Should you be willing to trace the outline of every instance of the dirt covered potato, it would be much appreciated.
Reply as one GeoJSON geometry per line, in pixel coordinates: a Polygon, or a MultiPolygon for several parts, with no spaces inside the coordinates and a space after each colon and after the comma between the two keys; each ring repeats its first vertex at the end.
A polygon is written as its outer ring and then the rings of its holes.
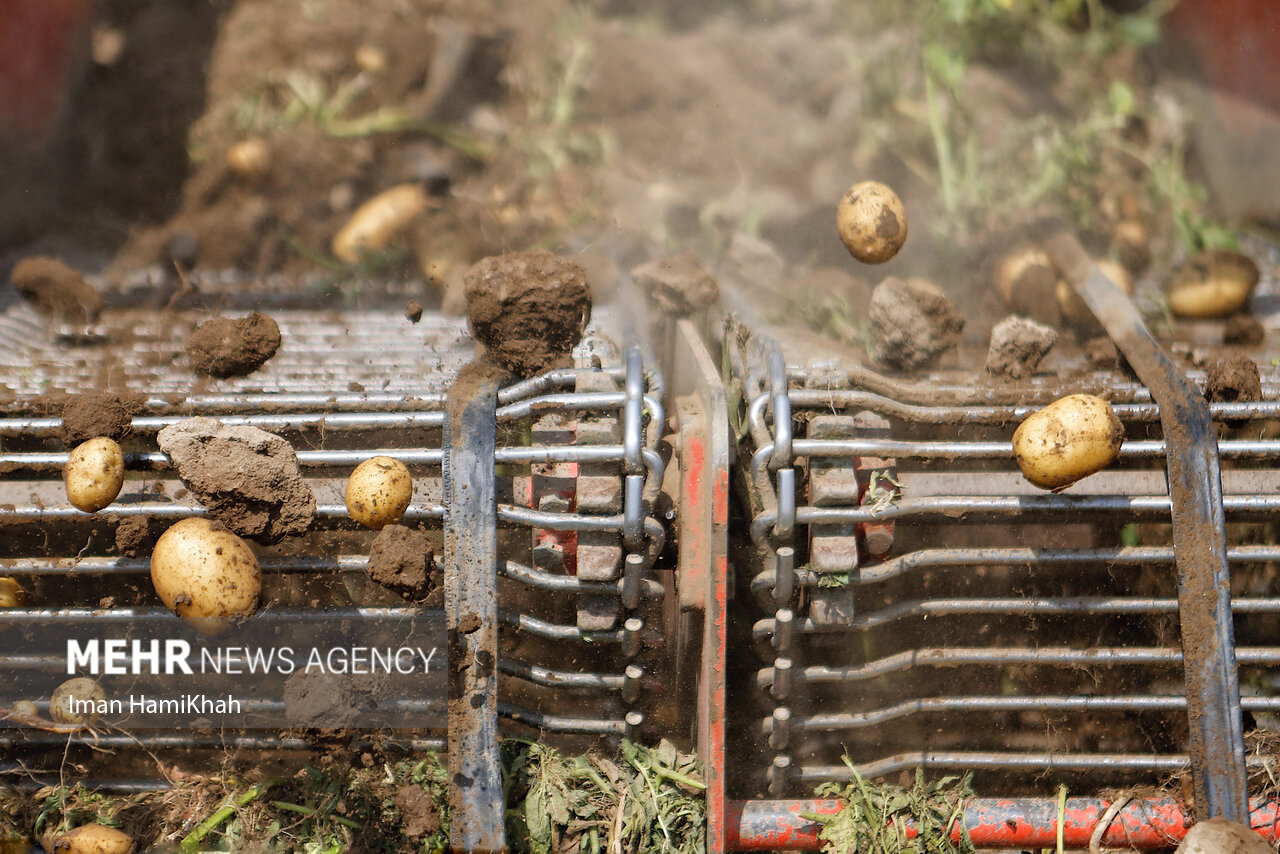
{"type": "Polygon", "coordinates": [[[134,849],[134,840],[127,834],[119,830],[100,824],[94,823],[81,826],[65,833],[57,835],[50,834],[41,840],[41,847],[50,854],[130,854],[134,849]]]}
{"type": "Polygon", "coordinates": [[[1248,257],[1239,253],[1225,250],[1208,250],[1193,255],[1175,270],[1165,288],[1171,311],[1178,317],[1191,318],[1216,318],[1229,316],[1245,309],[1260,277],[1256,264],[1248,257]]]}
{"type": "Polygon", "coordinates": [[[1062,317],[1059,305],[1058,288],[1062,284],[1058,271],[1045,251],[1037,245],[1026,244],[1015,247],[1000,257],[995,266],[993,275],[995,287],[1015,314],[1054,327],[1060,325],[1062,317]]]}
{"type": "Polygon", "coordinates": [[[7,577],[0,577],[0,608],[10,608],[19,607],[24,603],[25,595],[22,587],[15,579],[7,577]]]}
{"type": "Polygon", "coordinates": [[[345,493],[346,504],[351,518],[362,525],[377,530],[397,522],[409,505],[413,494],[412,478],[406,466],[398,460],[387,456],[376,456],[359,464],[349,478],[345,493]]]}
{"type": "Polygon", "coordinates": [[[58,724],[88,725],[98,716],[91,710],[83,708],[82,704],[87,702],[98,703],[106,701],[106,694],[100,684],[88,677],[77,677],[61,683],[51,695],[49,709],[50,718],[58,724]]]}
{"type": "Polygon", "coordinates": [[[83,512],[94,513],[110,505],[120,493],[124,480],[124,458],[120,446],[111,438],[99,437],[78,445],[70,454],[64,470],[64,482],[68,499],[72,505],[83,512]]]}
{"type": "Polygon", "coordinates": [[[218,523],[200,518],[189,518],[174,524],[159,538],[152,552],[150,571],[155,590],[166,606],[202,634],[215,635],[226,631],[233,622],[250,617],[257,610],[261,589],[261,571],[255,555],[245,542],[218,523]]]}
{"type": "Polygon", "coordinates": [[[908,232],[907,217],[901,200],[890,187],[875,181],[864,181],[851,186],[843,196],[837,209],[837,222],[840,238],[850,253],[861,262],[871,264],[883,263],[894,257],[905,242],[908,232]]]}
{"type": "Polygon", "coordinates": [[[1059,399],[1026,418],[1015,431],[1012,443],[1015,456],[1024,477],[1033,484],[1043,489],[1060,490],[1108,466],[1118,457],[1124,438],[1123,426],[1108,402],[1094,395],[1074,394],[1059,399]]]}

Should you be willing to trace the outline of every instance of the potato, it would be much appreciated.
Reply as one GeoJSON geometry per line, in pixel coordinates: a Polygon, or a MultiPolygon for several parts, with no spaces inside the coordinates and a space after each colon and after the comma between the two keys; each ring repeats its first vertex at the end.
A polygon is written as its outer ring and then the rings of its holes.
{"type": "Polygon", "coordinates": [[[64,470],[64,480],[68,499],[73,506],[86,513],[94,513],[110,505],[120,493],[124,480],[124,457],[119,445],[110,438],[98,437],[78,445],[70,454],[64,470]]]}
{"type": "Polygon", "coordinates": [[[997,263],[994,272],[994,285],[1015,314],[1029,318],[1037,322],[1055,327],[1060,325],[1062,318],[1056,295],[1056,288],[1062,283],[1060,275],[1046,252],[1037,245],[1028,244],[1018,246],[1004,254],[997,263]]]}
{"type": "Polygon", "coordinates": [[[134,849],[134,839],[127,834],[114,828],[95,823],[80,826],[64,834],[57,835],[48,834],[41,841],[42,848],[50,854],[130,854],[134,849]]]}
{"type": "Polygon", "coordinates": [[[376,530],[397,522],[409,505],[413,494],[412,476],[402,462],[387,456],[376,456],[359,464],[349,478],[345,494],[346,504],[351,518],[363,525],[376,530]]]}
{"type": "Polygon", "coordinates": [[[1014,432],[1012,443],[1015,457],[1025,478],[1038,487],[1058,491],[1108,466],[1118,457],[1124,438],[1123,426],[1108,402],[1096,396],[1085,394],[1075,394],[1058,399],[1026,418],[1014,432]]]}
{"type": "Polygon", "coordinates": [[[332,244],[332,252],[338,258],[349,263],[357,263],[363,254],[376,252],[384,248],[402,231],[411,224],[425,211],[428,202],[423,188],[417,184],[403,184],[391,188],[375,196],[359,207],[335,237],[332,244]]]}
{"type": "Polygon", "coordinates": [[[1225,317],[1245,309],[1260,277],[1256,264],[1249,258],[1239,253],[1225,250],[1208,250],[1193,255],[1175,270],[1166,286],[1166,293],[1173,315],[1186,318],[1212,318],[1225,317]]]}
{"type": "Polygon", "coordinates": [[[1112,231],[1110,248],[1111,254],[1119,260],[1132,275],[1139,275],[1149,267],[1152,259],[1150,240],[1146,227],[1141,221],[1126,219],[1117,223],[1112,231]]]}
{"type": "Polygon", "coordinates": [[[223,633],[236,621],[250,617],[257,609],[261,592],[261,571],[255,555],[245,542],[218,523],[199,518],[189,518],[176,523],[163,533],[153,549],[150,568],[153,585],[161,600],[178,616],[201,633],[215,635],[223,633]]]}
{"type": "Polygon", "coordinates": [[[907,238],[908,226],[905,210],[897,194],[886,185],[872,180],[854,184],[843,196],[838,206],[837,223],[840,238],[850,253],[862,263],[876,264],[888,261],[898,253],[907,238]]]}
{"type": "Polygon", "coordinates": [[[106,701],[106,694],[100,684],[88,677],[76,677],[62,683],[55,689],[50,698],[49,715],[54,722],[63,724],[88,725],[98,717],[96,710],[83,708],[81,704],[88,702],[99,703],[106,701]]]}
{"type": "Polygon", "coordinates": [[[227,151],[225,157],[226,164],[231,171],[242,178],[254,178],[263,175],[269,170],[271,163],[271,151],[266,142],[260,137],[250,137],[231,146],[227,151]]]}
{"type": "Polygon", "coordinates": [[[21,700],[14,703],[11,708],[14,714],[26,717],[38,717],[39,713],[38,706],[33,701],[27,700],[21,700]]]}
{"type": "MultiPolygon", "coordinates": [[[[1082,298],[1065,280],[1059,279],[1056,285],[1056,297],[1064,319],[1074,325],[1084,327],[1100,327],[1098,321],[1082,298]]],[[[1118,263],[1110,260],[1101,260],[1096,263],[1101,272],[1129,296],[1133,294],[1133,280],[1127,269],[1118,263]]]]}
{"type": "Polygon", "coordinates": [[[0,577],[0,608],[11,608],[20,607],[25,601],[24,590],[15,579],[7,577],[0,577]]]}

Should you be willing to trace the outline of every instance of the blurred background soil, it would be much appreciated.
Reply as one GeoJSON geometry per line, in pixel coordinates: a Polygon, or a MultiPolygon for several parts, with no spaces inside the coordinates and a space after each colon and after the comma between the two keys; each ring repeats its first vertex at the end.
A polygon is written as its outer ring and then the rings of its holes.
{"type": "MultiPolygon", "coordinates": [[[[1197,1],[1104,4],[1095,0],[956,0],[921,4],[780,0],[714,2],[384,0],[99,0],[15,1],[9,65],[26,64],[25,83],[0,96],[0,107],[25,118],[0,134],[11,176],[0,196],[0,277],[14,261],[41,250],[64,256],[113,283],[142,268],[173,263],[315,278],[325,287],[358,293],[388,278],[419,280],[428,311],[447,303],[470,262],[499,251],[540,247],[577,255],[604,297],[620,274],[647,260],[693,248],[729,291],[760,313],[862,348],[867,294],[884,275],[932,277],[965,308],[968,338],[981,342],[1006,311],[988,284],[993,255],[1044,215],[1065,216],[1102,258],[1118,219],[1138,216],[1148,227],[1160,272],[1190,250],[1225,239],[1223,223],[1275,222],[1276,201],[1223,165],[1222,122],[1252,124],[1254,147],[1274,121],[1275,92],[1240,92],[1242,73],[1203,32],[1226,14],[1197,1]],[[904,197],[912,234],[898,258],[876,269],[852,263],[835,234],[833,209],[845,187],[864,178],[884,181],[904,197]],[[331,239],[361,203],[385,189],[410,181],[427,188],[428,209],[388,248],[350,264],[332,254],[331,239]],[[259,157],[251,169],[233,169],[227,154],[249,139],[259,157]],[[1237,189],[1212,195],[1205,184],[1237,189]]],[[[1233,0],[1240,14],[1274,14],[1252,0],[1233,0]]]]}

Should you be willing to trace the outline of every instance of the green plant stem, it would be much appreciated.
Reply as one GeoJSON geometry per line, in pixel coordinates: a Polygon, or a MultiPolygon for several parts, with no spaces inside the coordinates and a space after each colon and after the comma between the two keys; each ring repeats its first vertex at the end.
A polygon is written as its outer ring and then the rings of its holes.
{"type": "Polygon", "coordinates": [[[255,800],[271,788],[284,782],[283,778],[276,777],[255,785],[244,793],[227,802],[199,825],[189,834],[181,840],[179,846],[182,852],[194,852],[198,850],[201,842],[235,813],[238,808],[242,808],[255,800]]]}
{"type": "MultiPolygon", "coordinates": [[[[320,814],[316,809],[288,802],[272,801],[271,806],[286,811],[312,817],[320,814]]],[[[356,821],[330,813],[326,813],[322,816],[353,829],[360,829],[362,825],[356,821]]]]}
{"type": "Polygon", "coordinates": [[[925,89],[928,125],[935,147],[937,159],[941,194],[945,211],[949,214],[954,213],[957,205],[956,194],[956,181],[954,159],[950,138],[944,126],[935,83],[931,72],[926,69],[925,78],[925,89]]]}

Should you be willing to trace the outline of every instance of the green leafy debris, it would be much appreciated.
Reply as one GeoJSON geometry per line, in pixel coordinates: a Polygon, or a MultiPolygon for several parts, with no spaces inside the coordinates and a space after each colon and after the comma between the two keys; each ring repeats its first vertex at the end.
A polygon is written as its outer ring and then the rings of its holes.
{"type": "Polygon", "coordinates": [[[964,803],[974,795],[969,776],[947,776],[931,782],[926,781],[922,770],[918,769],[911,788],[871,782],[859,773],[848,756],[842,759],[853,775],[853,781],[847,784],[827,783],[816,788],[818,797],[842,800],[841,810],[832,815],[804,814],[805,818],[823,825],[819,837],[826,852],[845,854],[971,854],[976,851],[963,823],[964,803]],[[951,841],[952,829],[960,830],[958,843],[951,841]]]}

